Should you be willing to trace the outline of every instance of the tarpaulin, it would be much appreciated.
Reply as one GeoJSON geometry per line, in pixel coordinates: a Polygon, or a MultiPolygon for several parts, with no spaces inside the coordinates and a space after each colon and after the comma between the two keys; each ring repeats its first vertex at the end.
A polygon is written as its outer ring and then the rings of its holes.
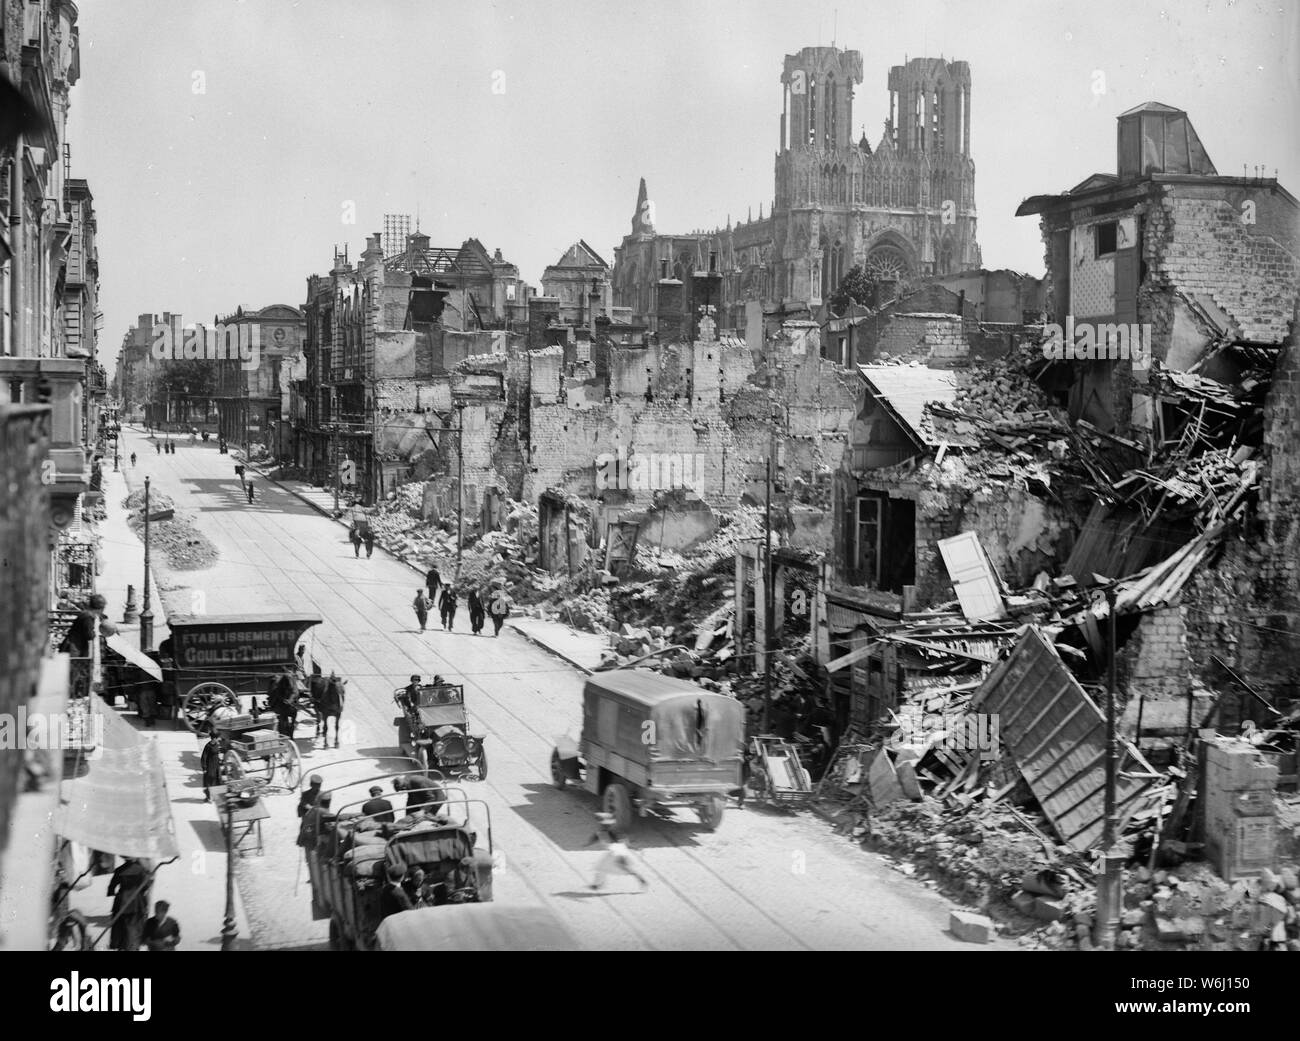
{"type": "Polygon", "coordinates": [[[654,706],[652,716],[655,728],[654,744],[658,758],[677,761],[696,759],[715,763],[738,758],[743,738],[743,707],[737,700],[718,694],[700,691],[696,694],[679,695],[654,706]]]}
{"type": "Polygon", "coordinates": [[[62,837],[106,853],[163,862],[179,855],[163,769],[154,743],[143,739],[126,720],[93,693],[90,697],[91,733],[98,736],[102,719],[102,741],[87,755],[80,773],[61,782],[60,801],[55,817],[55,831],[62,837]]]}
{"type": "Polygon", "coordinates": [[[131,645],[123,636],[116,634],[106,637],[106,643],[108,647],[131,664],[139,668],[155,679],[161,682],[164,677],[160,666],[141,651],[131,645]]]}
{"type": "Polygon", "coordinates": [[[554,913],[544,908],[507,907],[484,903],[425,908],[397,913],[384,919],[377,930],[376,937],[379,949],[391,951],[580,951],[576,940],[554,913]]]}

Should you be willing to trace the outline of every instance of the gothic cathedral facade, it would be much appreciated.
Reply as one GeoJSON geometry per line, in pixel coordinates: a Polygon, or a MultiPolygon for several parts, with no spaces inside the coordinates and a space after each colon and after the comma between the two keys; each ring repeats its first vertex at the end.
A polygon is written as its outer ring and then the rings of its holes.
{"type": "Polygon", "coordinates": [[[771,214],[707,232],[674,235],[656,232],[654,207],[642,182],[631,232],[615,250],[614,302],[654,321],[657,282],[664,277],[686,281],[695,271],[717,270],[723,282],[717,317],[722,328],[743,328],[746,301],[760,301],[765,310],[816,311],[854,265],[863,265],[886,290],[929,276],[980,267],[974,192],[974,165],[970,153],[970,68],[966,62],[918,57],[888,71],[889,117],[874,150],[864,134],[853,140],[853,94],[863,78],[861,52],[830,47],[809,47],[786,57],[781,77],[783,100],[771,214]]]}

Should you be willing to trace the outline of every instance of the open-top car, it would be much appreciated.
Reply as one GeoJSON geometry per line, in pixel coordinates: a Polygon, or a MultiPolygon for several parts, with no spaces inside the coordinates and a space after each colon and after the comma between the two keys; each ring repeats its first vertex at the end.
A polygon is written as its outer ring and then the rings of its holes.
{"type": "Polygon", "coordinates": [[[403,752],[416,758],[425,768],[439,771],[443,776],[461,778],[471,774],[481,781],[487,777],[488,762],[484,746],[485,736],[471,734],[464,704],[464,687],[458,684],[434,683],[402,687],[394,692],[394,699],[403,713],[394,720],[403,752]]]}

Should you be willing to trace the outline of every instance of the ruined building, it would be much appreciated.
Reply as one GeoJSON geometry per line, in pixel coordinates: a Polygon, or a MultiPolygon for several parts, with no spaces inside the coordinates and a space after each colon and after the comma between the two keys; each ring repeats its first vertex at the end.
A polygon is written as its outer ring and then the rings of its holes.
{"type": "MultiPolygon", "coordinates": [[[[616,305],[630,307],[636,315],[656,315],[658,280],[668,277],[681,281],[692,271],[705,269],[710,253],[716,254],[721,275],[719,296],[707,302],[718,308],[719,327],[755,338],[754,307],[795,311],[817,307],[853,266],[862,264],[882,283],[900,284],[920,276],[953,273],[979,266],[970,135],[971,78],[968,63],[921,57],[889,70],[890,117],[874,150],[864,132],[854,140],[853,93],[863,78],[861,52],[828,47],[809,47],[785,58],[781,79],[784,100],[775,164],[774,199],[770,214],[719,229],[667,235],[656,230],[654,204],[642,179],[631,231],[616,250],[613,280],[616,305]]],[[[683,313],[691,316],[704,300],[683,300],[683,313]]]]}

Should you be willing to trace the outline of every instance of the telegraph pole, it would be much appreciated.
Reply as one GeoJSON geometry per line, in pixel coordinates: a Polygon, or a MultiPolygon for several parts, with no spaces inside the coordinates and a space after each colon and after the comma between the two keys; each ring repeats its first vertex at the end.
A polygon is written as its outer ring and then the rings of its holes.
{"type": "Polygon", "coordinates": [[[464,485],[463,476],[463,415],[464,403],[456,403],[456,407],[458,419],[457,434],[458,476],[458,524],[456,577],[459,581],[463,546],[464,485]]]}
{"type": "Polygon", "coordinates": [[[763,640],[764,668],[763,733],[770,733],[770,724],[772,685],[772,630],[774,623],[773,598],[773,578],[771,536],[772,461],[770,451],[766,464],[764,544],[764,636],[763,640]]]}
{"type": "Polygon", "coordinates": [[[331,464],[333,471],[334,514],[337,518],[339,511],[339,489],[341,478],[338,439],[339,427],[336,421],[331,427],[333,448],[331,464]]]}
{"type": "Polygon", "coordinates": [[[1109,657],[1106,714],[1107,735],[1105,768],[1104,819],[1102,846],[1102,871],[1098,877],[1096,943],[1102,949],[1113,949],[1118,929],[1122,902],[1122,857],[1117,856],[1114,849],[1119,831],[1119,815],[1117,801],[1117,785],[1120,761],[1117,710],[1116,645],[1116,589],[1113,582],[1105,592],[1108,609],[1108,647],[1109,657]]]}
{"type": "Polygon", "coordinates": [[[152,648],[153,640],[153,614],[151,606],[150,557],[150,477],[145,477],[144,513],[144,568],[143,591],[143,609],[140,616],[140,649],[145,652],[152,648]]]}

